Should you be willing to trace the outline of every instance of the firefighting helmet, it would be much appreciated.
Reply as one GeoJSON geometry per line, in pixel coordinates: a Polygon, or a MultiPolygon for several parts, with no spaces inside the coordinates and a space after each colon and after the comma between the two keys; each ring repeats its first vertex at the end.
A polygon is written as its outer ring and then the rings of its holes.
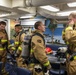
{"type": "Polygon", "coordinates": [[[46,54],[50,54],[54,52],[53,51],[50,47],[46,47],[46,51],[45,49],[46,54]]]}

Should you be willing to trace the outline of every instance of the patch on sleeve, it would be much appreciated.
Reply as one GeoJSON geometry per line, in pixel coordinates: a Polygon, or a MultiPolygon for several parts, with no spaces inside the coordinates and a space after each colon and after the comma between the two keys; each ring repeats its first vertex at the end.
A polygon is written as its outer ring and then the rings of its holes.
{"type": "Polygon", "coordinates": [[[39,40],[37,40],[38,43],[42,43],[41,42],[40,38],[39,40]]]}

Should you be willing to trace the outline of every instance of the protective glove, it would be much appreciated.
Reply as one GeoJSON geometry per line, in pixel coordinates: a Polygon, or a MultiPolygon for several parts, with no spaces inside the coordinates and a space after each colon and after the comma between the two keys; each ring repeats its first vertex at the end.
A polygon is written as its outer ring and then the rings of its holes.
{"type": "Polygon", "coordinates": [[[51,69],[51,65],[50,64],[47,66],[43,66],[43,70],[45,73],[49,70],[51,69]]]}

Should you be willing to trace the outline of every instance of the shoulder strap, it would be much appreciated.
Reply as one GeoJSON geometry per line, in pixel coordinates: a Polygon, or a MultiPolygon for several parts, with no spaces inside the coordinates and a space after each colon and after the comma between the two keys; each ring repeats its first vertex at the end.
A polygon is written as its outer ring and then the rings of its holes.
{"type": "Polygon", "coordinates": [[[73,26],[73,30],[75,30],[75,23],[73,26]]]}
{"type": "Polygon", "coordinates": [[[30,60],[31,62],[35,62],[38,63],[39,61],[35,57],[33,53],[30,55],[30,50],[31,50],[31,41],[33,36],[37,35],[37,36],[40,36],[42,38],[45,45],[45,40],[44,37],[40,33],[36,33],[31,36],[30,43],[29,43],[29,56],[30,56],[30,60]],[[33,61],[31,59],[33,59],[33,61]],[[32,57],[32,58],[31,58],[32,57]]]}
{"type": "Polygon", "coordinates": [[[39,33],[35,33],[33,36],[37,35],[41,37],[43,40],[43,41],[45,45],[45,40],[43,36],[39,33]]]}
{"type": "Polygon", "coordinates": [[[5,31],[7,39],[6,46],[6,50],[9,54],[8,43],[8,35],[5,29],[5,31]]]}
{"type": "Polygon", "coordinates": [[[19,43],[20,41],[21,35],[26,32],[23,30],[19,33],[19,43]]]}
{"type": "Polygon", "coordinates": [[[32,35],[29,41],[29,50],[31,50],[31,43],[32,37],[36,35],[40,36],[43,40],[44,44],[45,44],[45,40],[43,36],[39,33],[36,33],[32,35]]]}

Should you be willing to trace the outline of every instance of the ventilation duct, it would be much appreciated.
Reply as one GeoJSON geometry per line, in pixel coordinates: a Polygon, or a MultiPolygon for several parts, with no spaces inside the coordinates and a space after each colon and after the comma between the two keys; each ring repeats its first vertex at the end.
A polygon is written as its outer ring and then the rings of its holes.
{"type": "Polygon", "coordinates": [[[12,7],[29,7],[34,6],[32,7],[40,6],[49,5],[60,4],[72,2],[74,1],[75,3],[75,0],[12,0],[12,7]]]}
{"type": "Polygon", "coordinates": [[[40,6],[47,5],[51,5],[63,3],[66,3],[76,1],[74,0],[25,0],[25,6],[40,6]]]}

